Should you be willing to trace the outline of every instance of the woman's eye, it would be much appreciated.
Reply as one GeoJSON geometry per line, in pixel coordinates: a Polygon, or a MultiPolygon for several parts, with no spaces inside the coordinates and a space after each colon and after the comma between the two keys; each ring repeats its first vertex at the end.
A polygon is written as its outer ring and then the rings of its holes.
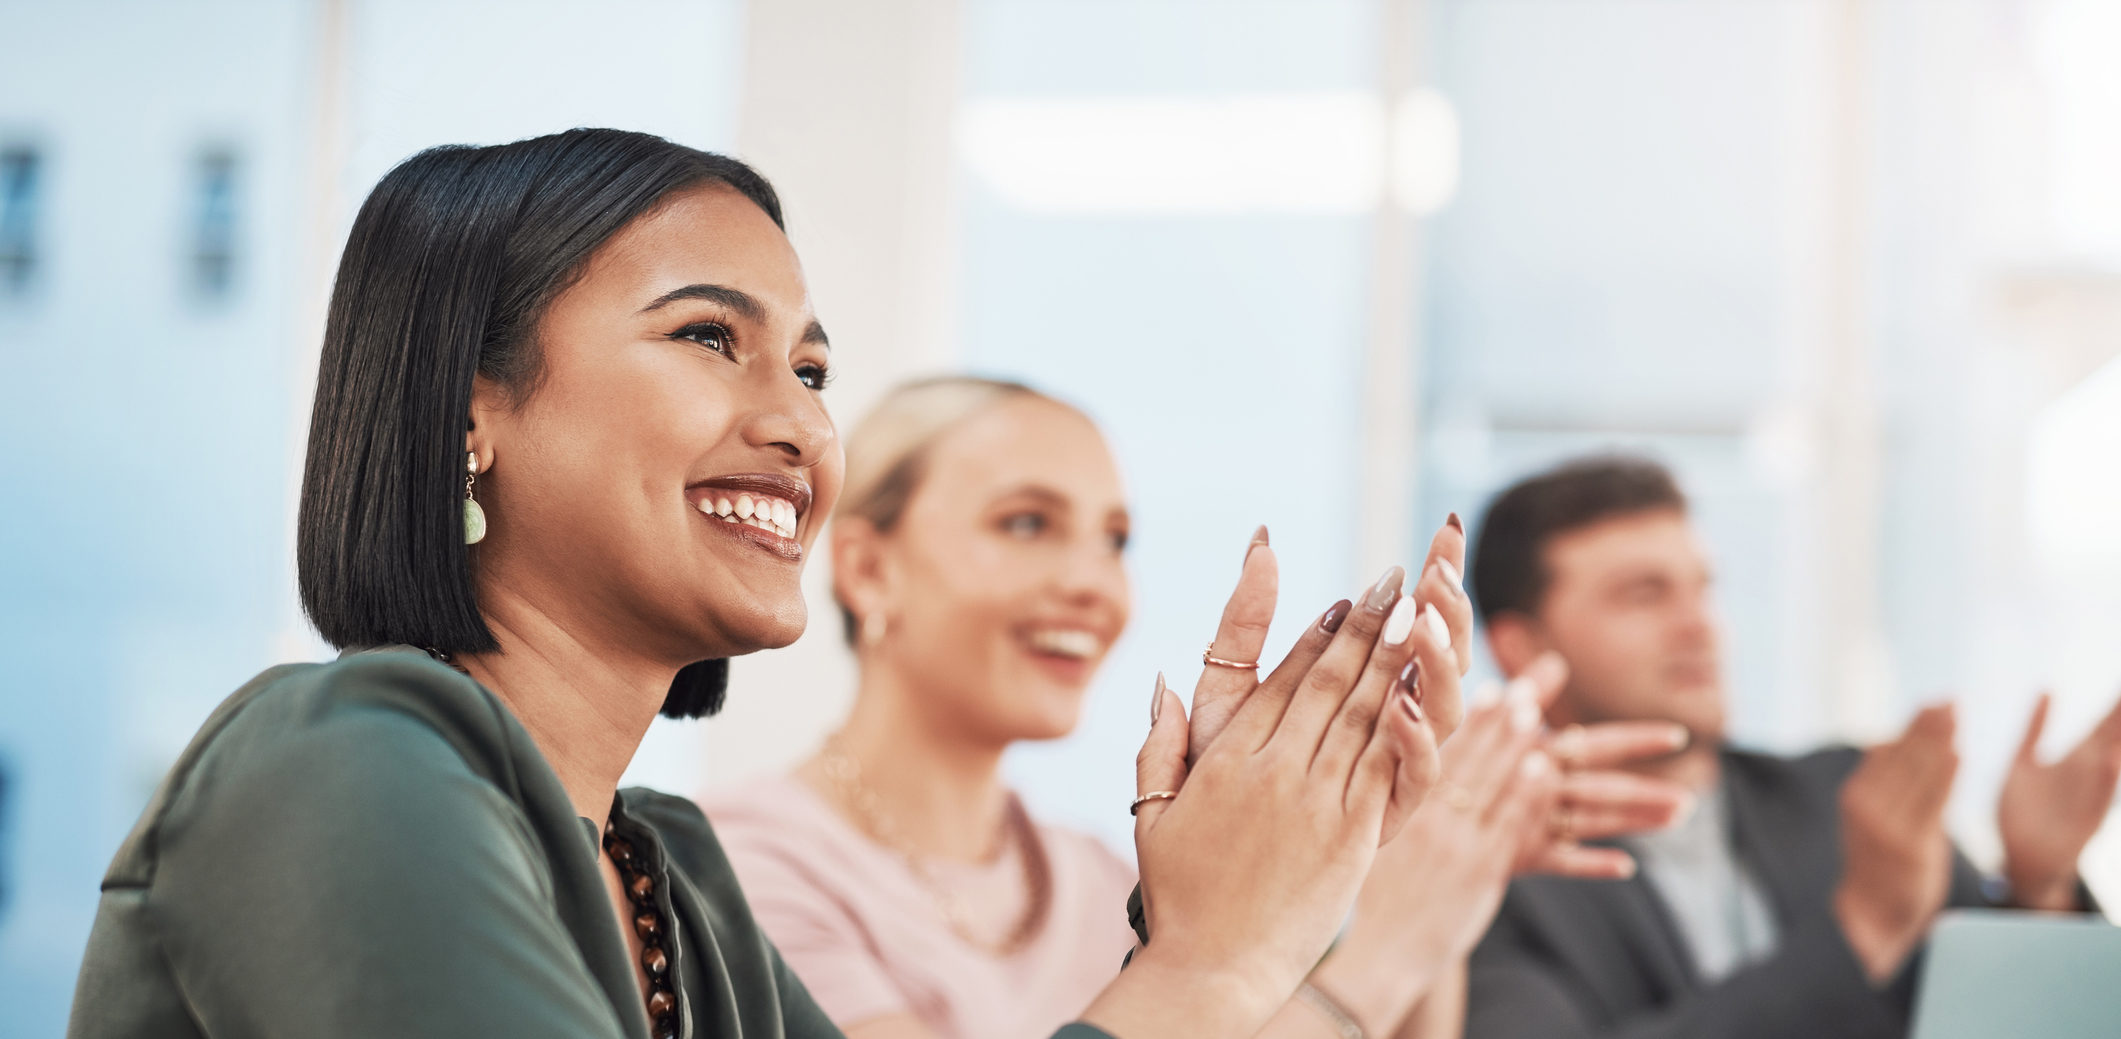
{"type": "Polygon", "coordinates": [[[822,390],[831,384],[834,374],[831,369],[820,365],[802,365],[795,368],[795,373],[800,381],[807,387],[813,390],[822,390]]]}
{"type": "Polygon", "coordinates": [[[1004,532],[1017,537],[1034,537],[1042,533],[1047,529],[1048,523],[1045,517],[1036,513],[1018,513],[1004,518],[1001,523],[1001,528],[1004,532]]]}
{"type": "Polygon", "coordinates": [[[682,327],[671,338],[693,341],[725,355],[731,351],[732,335],[726,327],[718,323],[704,322],[682,327]]]}

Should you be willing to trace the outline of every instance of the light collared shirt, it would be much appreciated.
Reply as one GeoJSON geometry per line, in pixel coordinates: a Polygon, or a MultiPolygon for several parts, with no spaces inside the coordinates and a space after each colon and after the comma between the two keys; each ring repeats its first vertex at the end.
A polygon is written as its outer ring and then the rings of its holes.
{"type": "Polygon", "coordinates": [[[1671,828],[1625,839],[1622,844],[1635,856],[1644,876],[1670,913],[1704,983],[1712,984],[1774,952],[1778,937],[1775,919],[1765,893],[1751,869],[1737,857],[1730,825],[1727,788],[1720,780],[1714,790],[1697,801],[1695,811],[1671,828]]]}

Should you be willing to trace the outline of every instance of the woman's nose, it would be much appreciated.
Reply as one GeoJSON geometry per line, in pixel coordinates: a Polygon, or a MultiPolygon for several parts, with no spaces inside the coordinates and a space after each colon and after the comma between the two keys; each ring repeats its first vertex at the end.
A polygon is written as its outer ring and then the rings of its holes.
{"type": "Polygon", "coordinates": [[[1114,604],[1124,604],[1128,595],[1127,575],[1123,564],[1106,537],[1089,538],[1073,547],[1059,576],[1062,591],[1072,598],[1098,600],[1114,604]]]}
{"type": "Polygon", "coordinates": [[[771,383],[746,429],[747,439],[760,446],[778,449],[797,467],[807,468],[816,465],[825,458],[837,439],[836,427],[816,393],[791,372],[781,372],[771,383]]]}

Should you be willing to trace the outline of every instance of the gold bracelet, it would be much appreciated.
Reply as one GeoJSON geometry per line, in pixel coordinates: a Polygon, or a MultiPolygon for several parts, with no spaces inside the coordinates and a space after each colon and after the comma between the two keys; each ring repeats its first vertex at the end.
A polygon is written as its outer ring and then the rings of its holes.
{"type": "Polygon", "coordinates": [[[1296,993],[1297,997],[1327,1018],[1342,1039],[1365,1039],[1365,1031],[1343,1004],[1308,981],[1301,983],[1296,993]]]}

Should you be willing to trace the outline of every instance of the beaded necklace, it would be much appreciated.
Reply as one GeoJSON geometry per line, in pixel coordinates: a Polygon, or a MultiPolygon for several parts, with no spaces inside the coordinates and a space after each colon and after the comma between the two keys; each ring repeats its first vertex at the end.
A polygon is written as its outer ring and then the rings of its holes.
{"type": "Polygon", "coordinates": [[[620,874],[624,893],[634,909],[632,925],[643,946],[639,963],[648,981],[646,1007],[654,1039],[674,1039],[678,1029],[677,1002],[669,971],[670,958],[665,947],[670,931],[657,903],[655,878],[648,871],[632,844],[616,834],[615,824],[608,821],[602,840],[603,848],[620,874]]]}
{"type": "MultiPolygon", "coordinates": [[[[655,878],[648,871],[631,843],[616,834],[615,821],[620,807],[616,797],[602,837],[602,848],[620,874],[622,888],[634,911],[632,926],[643,947],[639,963],[648,981],[646,1008],[651,1025],[651,1039],[674,1039],[678,1032],[677,1000],[669,973],[670,957],[665,946],[669,931],[655,898],[655,878]]],[[[419,647],[433,659],[467,676],[469,672],[448,653],[433,647],[419,647]]]]}

